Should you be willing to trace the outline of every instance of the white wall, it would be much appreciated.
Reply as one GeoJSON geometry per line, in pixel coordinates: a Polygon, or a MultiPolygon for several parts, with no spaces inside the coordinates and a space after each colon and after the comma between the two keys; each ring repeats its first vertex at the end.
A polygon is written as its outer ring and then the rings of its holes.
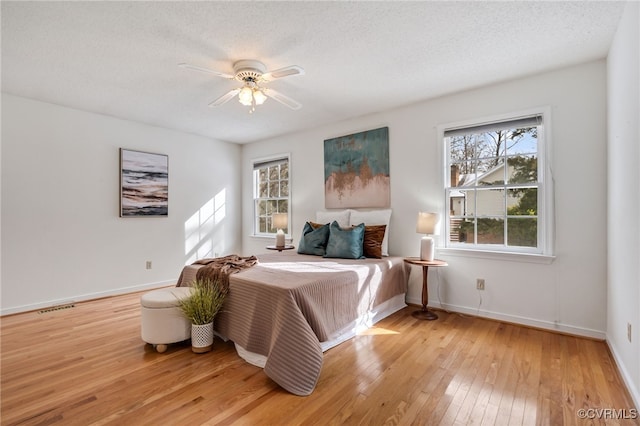
{"type": "Polygon", "coordinates": [[[2,93],[2,216],[1,307],[4,314],[143,289],[172,283],[197,250],[203,255],[208,251],[220,253],[237,252],[240,246],[240,175],[237,166],[240,160],[241,147],[196,136],[8,95],[2,93]],[[119,151],[120,147],[169,155],[169,216],[164,218],[119,218],[119,151]],[[215,222],[206,220],[215,195],[218,208],[215,222]],[[152,261],[152,270],[145,269],[147,259],[152,261]],[[203,206],[201,220],[198,214],[203,206]]]}
{"type": "Polygon", "coordinates": [[[638,408],[640,406],[640,217],[640,174],[637,169],[640,162],[640,35],[639,31],[640,17],[640,5],[636,2],[628,2],[609,54],[607,63],[608,101],[608,227],[608,255],[607,340],[638,408]],[[627,324],[631,324],[632,330],[631,343],[627,337],[627,324]]]}
{"type": "MultiPolygon", "coordinates": [[[[390,142],[391,203],[393,210],[390,228],[390,253],[402,256],[416,256],[420,237],[415,231],[417,211],[443,209],[444,199],[442,188],[443,174],[436,128],[442,124],[547,106],[551,109],[552,122],[546,128],[551,137],[556,199],[556,260],[550,264],[537,264],[515,261],[483,259],[437,254],[449,262],[449,267],[440,269],[430,275],[430,302],[454,310],[585,335],[603,338],[606,327],[606,234],[604,225],[606,218],[606,93],[605,61],[598,61],[432,100],[404,108],[337,123],[243,146],[243,251],[246,255],[263,252],[266,241],[252,237],[251,159],[287,152],[291,153],[292,222],[293,238],[296,246],[305,221],[314,218],[316,210],[324,210],[323,175],[323,143],[324,139],[389,125],[390,142]],[[477,276],[486,280],[486,290],[481,294],[474,288],[477,276]]],[[[421,277],[417,269],[412,273],[408,301],[420,304],[421,277]]]]}

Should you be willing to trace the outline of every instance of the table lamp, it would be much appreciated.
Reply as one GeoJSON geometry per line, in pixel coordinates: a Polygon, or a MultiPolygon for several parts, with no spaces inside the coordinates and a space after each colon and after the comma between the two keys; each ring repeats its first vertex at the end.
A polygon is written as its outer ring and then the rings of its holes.
{"type": "Polygon", "coordinates": [[[436,234],[437,225],[439,220],[439,216],[437,213],[419,212],[417,222],[416,232],[420,234],[426,234],[421,238],[420,253],[420,260],[434,261],[435,245],[434,239],[430,236],[436,234]]]}
{"type": "Polygon", "coordinates": [[[275,247],[285,247],[285,235],[283,229],[287,228],[288,222],[288,213],[276,213],[272,215],[273,227],[277,229],[275,247]]]}

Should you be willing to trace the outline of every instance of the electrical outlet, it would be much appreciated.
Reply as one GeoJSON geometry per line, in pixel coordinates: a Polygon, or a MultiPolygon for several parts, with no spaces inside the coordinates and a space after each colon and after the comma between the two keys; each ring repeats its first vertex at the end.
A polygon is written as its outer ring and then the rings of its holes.
{"type": "Polygon", "coordinates": [[[631,323],[627,323],[627,336],[630,343],[632,340],[632,328],[631,323]]]}
{"type": "Polygon", "coordinates": [[[480,278],[479,277],[476,281],[477,286],[477,290],[485,290],[485,280],[480,278]]]}
{"type": "Polygon", "coordinates": [[[146,269],[148,270],[152,269],[152,261],[146,261],[146,269]]]}

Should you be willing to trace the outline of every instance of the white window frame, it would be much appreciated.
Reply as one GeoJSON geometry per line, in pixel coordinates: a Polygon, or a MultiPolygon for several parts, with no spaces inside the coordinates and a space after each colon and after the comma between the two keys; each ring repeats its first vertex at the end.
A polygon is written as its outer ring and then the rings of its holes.
{"type": "Polygon", "coordinates": [[[260,215],[258,209],[258,203],[263,200],[270,199],[287,200],[287,204],[288,226],[286,230],[286,238],[289,238],[290,233],[289,230],[291,226],[291,164],[290,153],[268,156],[251,160],[253,193],[253,232],[252,236],[256,237],[273,238],[276,232],[260,232],[260,215]],[[289,174],[288,177],[288,195],[285,197],[259,197],[259,169],[280,163],[285,161],[288,165],[289,174]]]}
{"type": "Polygon", "coordinates": [[[551,116],[549,107],[539,107],[528,110],[464,121],[439,125],[437,128],[438,146],[441,151],[444,203],[443,220],[443,230],[442,247],[438,249],[446,254],[482,258],[522,261],[536,263],[551,263],[555,257],[553,253],[554,229],[554,206],[552,166],[550,156],[551,148],[551,116]],[[449,242],[450,229],[448,189],[450,184],[450,168],[449,147],[445,136],[445,132],[455,129],[469,128],[516,120],[520,118],[529,117],[538,115],[542,117],[542,123],[538,131],[537,149],[538,161],[538,196],[537,247],[533,248],[500,246],[476,244],[453,244],[449,242]]]}

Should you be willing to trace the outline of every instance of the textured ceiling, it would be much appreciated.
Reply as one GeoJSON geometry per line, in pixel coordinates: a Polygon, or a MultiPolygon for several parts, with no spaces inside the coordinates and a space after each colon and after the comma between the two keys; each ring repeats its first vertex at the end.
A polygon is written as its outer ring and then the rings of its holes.
{"type": "Polygon", "coordinates": [[[441,95],[605,57],[625,3],[581,1],[559,2],[126,2],[1,2],[2,70],[2,92],[238,143],[249,142],[405,105],[441,95]],[[183,62],[232,74],[232,62],[241,59],[259,59],[271,70],[294,64],[305,68],[305,75],[278,79],[268,86],[304,104],[295,112],[270,99],[252,114],[235,99],[220,107],[208,108],[208,103],[238,85],[232,81],[176,66],[183,62]]]}

